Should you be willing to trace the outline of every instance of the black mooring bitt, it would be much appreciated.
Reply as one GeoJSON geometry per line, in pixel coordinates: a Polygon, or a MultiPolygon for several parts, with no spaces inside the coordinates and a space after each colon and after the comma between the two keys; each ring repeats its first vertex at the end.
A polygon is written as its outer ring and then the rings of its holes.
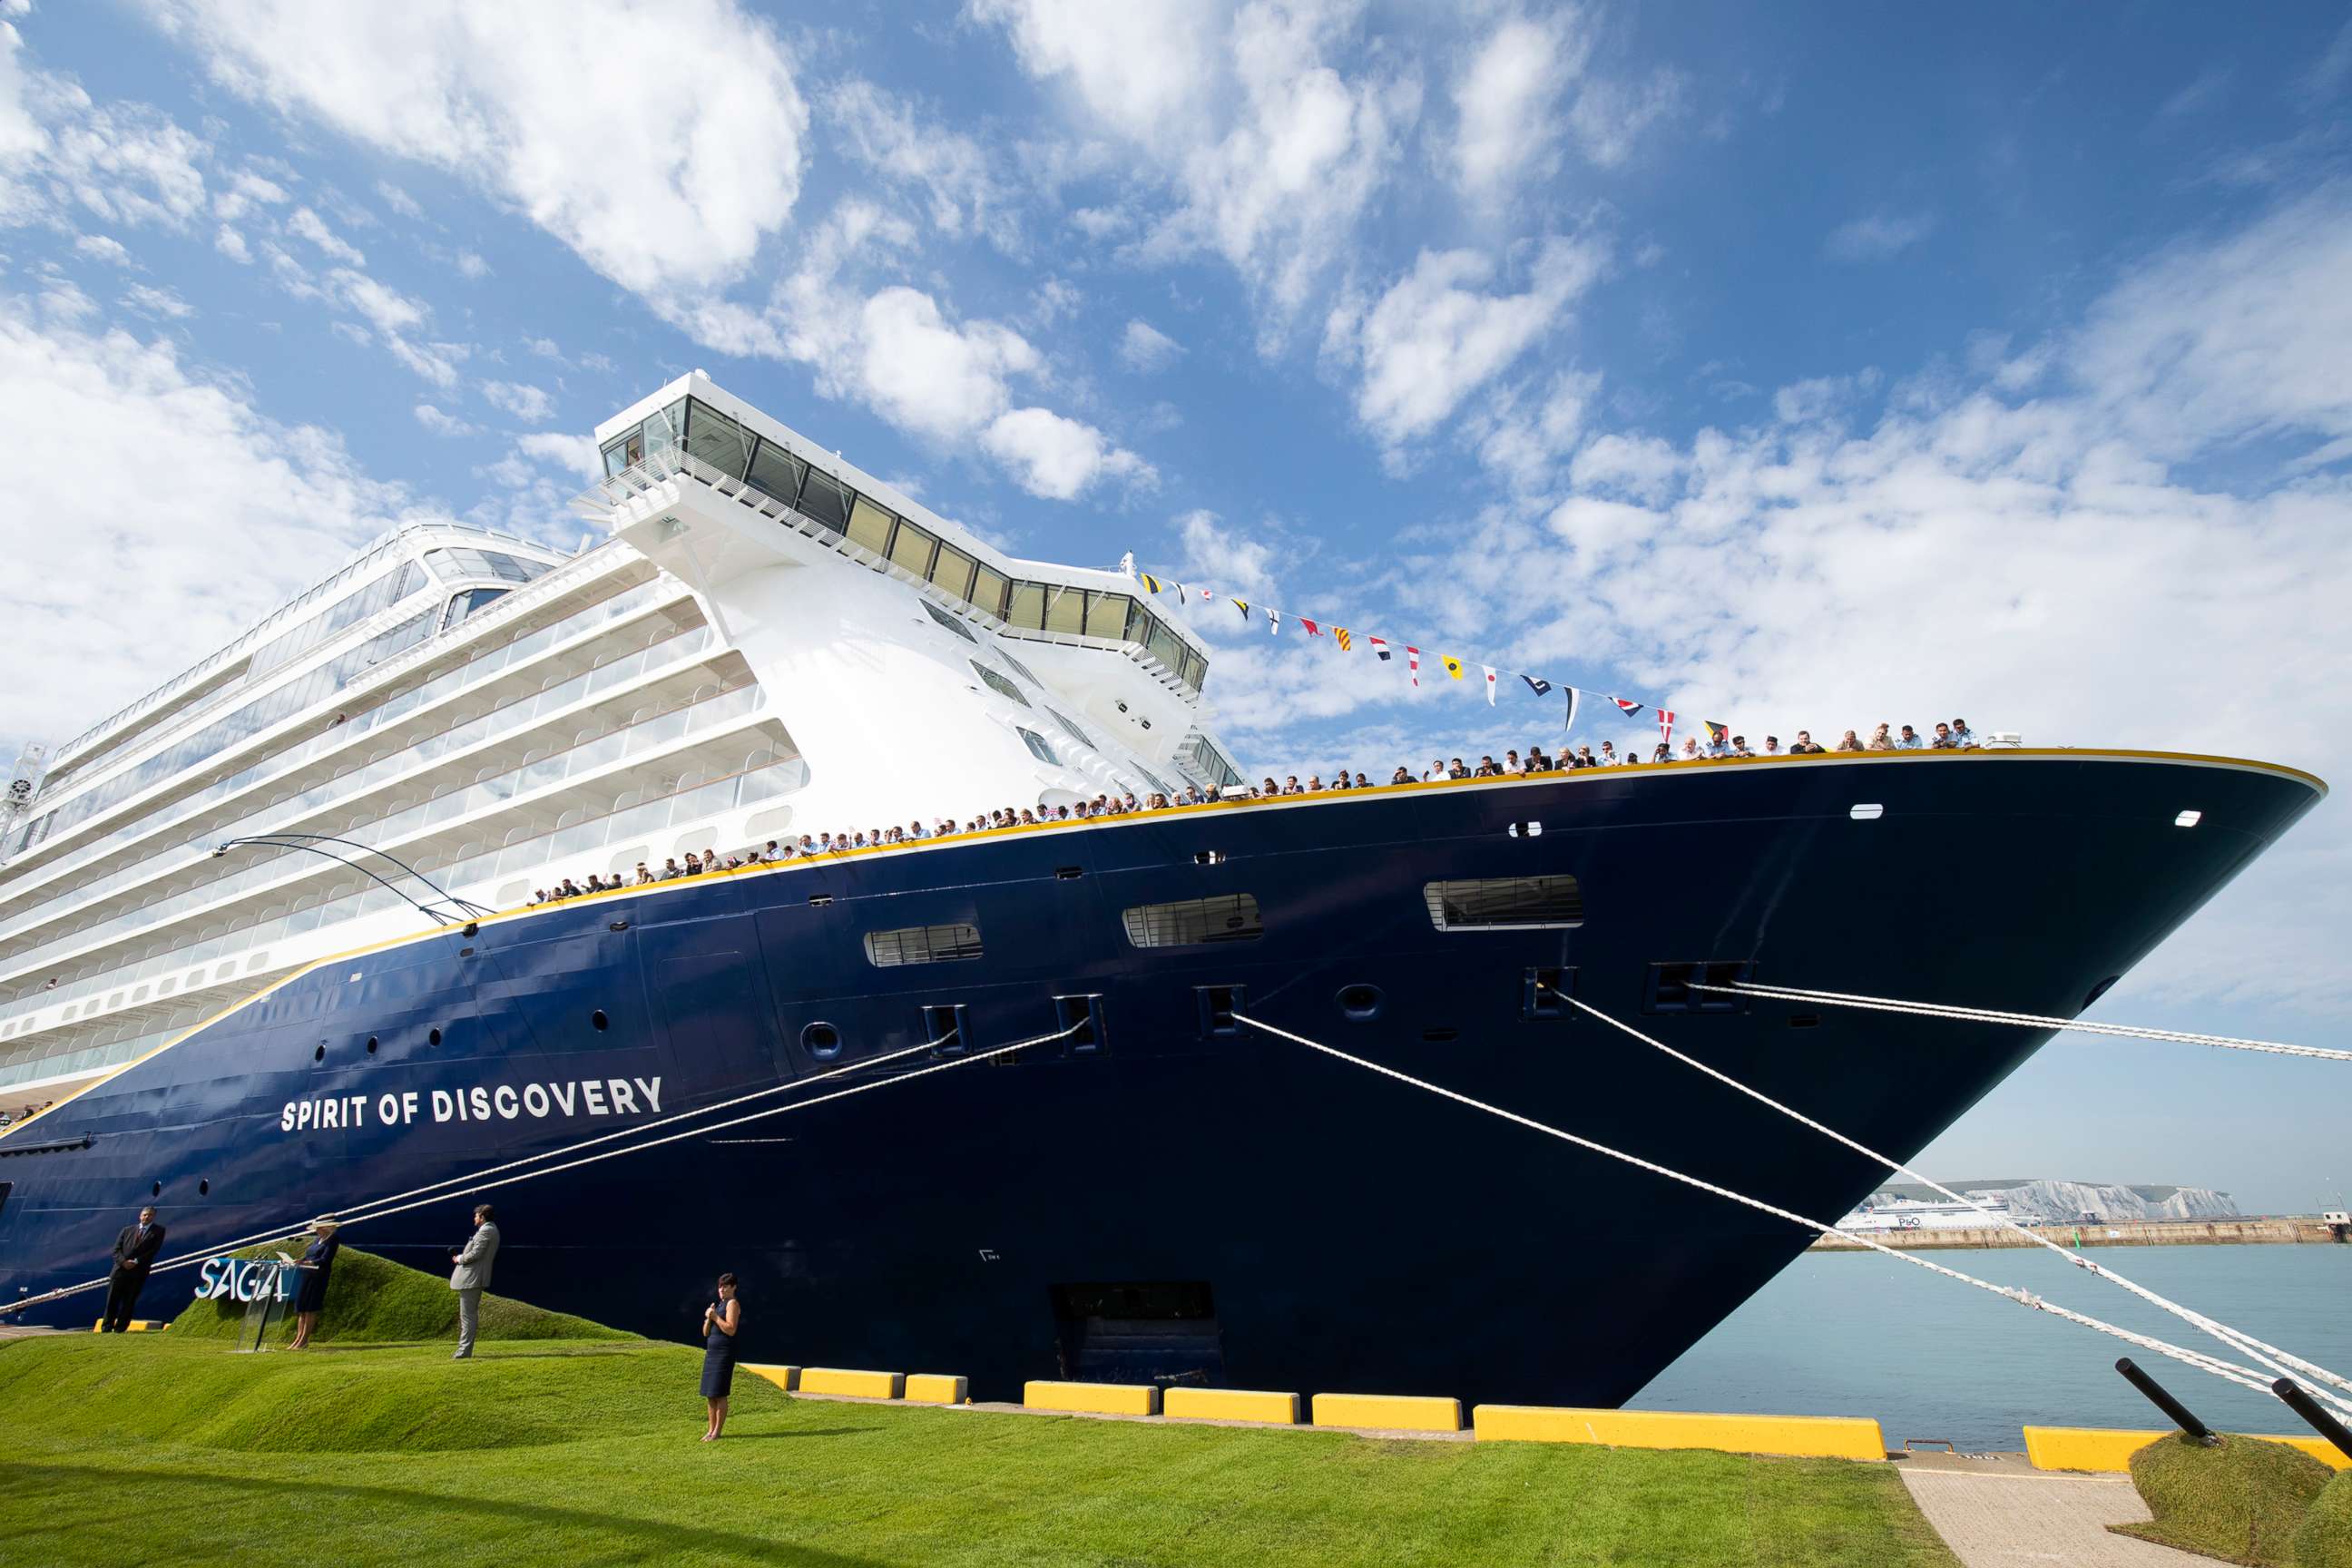
{"type": "Polygon", "coordinates": [[[2296,1414],[2348,1458],[2352,1458],[2352,1433],[2292,1380],[2281,1376],[2272,1384],[2273,1392],[2296,1414]]]}
{"type": "Polygon", "coordinates": [[[2189,1410],[2127,1356],[2116,1361],[2116,1370],[2153,1404],[2189,1437],[2206,1446],[2218,1446],[2219,1438],[2189,1410]]]}

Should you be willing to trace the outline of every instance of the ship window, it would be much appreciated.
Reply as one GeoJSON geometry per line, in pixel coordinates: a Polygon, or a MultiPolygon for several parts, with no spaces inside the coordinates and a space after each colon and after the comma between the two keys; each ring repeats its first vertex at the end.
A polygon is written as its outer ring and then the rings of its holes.
{"type": "Polygon", "coordinates": [[[851,541],[879,555],[886,553],[891,528],[896,520],[894,515],[861,496],[851,506],[846,533],[851,541]]]}
{"type": "Polygon", "coordinates": [[[802,1035],[802,1044],[811,1056],[821,1060],[832,1059],[841,1055],[842,1040],[836,1026],[825,1022],[814,1022],[804,1026],[802,1035]]]}
{"type": "Polygon", "coordinates": [[[979,959],[983,956],[981,933],[971,924],[952,923],[867,932],[863,939],[867,961],[877,968],[953,961],[979,959]]]}
{"type": "Polygon", "coordinates": [[[1045,629],[1050,632],[1073,635],[1083,635],[1086,593],[1076,588],[1055,587],[1050,589],[1046,605],[1045,629]]]}
{"type": "Polygon", "coordinates": [[[1175,947],[1259,939],[1264,930],[1258,904],[1253,895],[1243,893],[1127,908],[1122,916],[1128,940],[1137,948],[1175,947]]]}
{"type": "Polygon", "coordinates": [[[1128,595],[1090,591],[1087,595],[1087,603],[1086,627],[1087,635],[1111,640],[1122,639],[1126,635],[1129,615],[1134,601],[1128,595]]]}
{"type": "Polygon", "coordinates": [[[741,479],[748,464],[752,437],[733,419],[696,400],[688,400],[687,449],[691,456],[733,478],[741,479]]]}
{"type": "Polygon", "coordinates": [[[1024,727],[1015,726],[1017,732],[1030,752],[1040,761],[1052,765],[1059,765],[1059,760],[1048,742],[1041,736],[1024,727]]]}
{"type": "Polygon", "coordinates": [[[995,649],[999,657],[1014,671],[1034,686],[1043,687],[1043,683],[1030,668],[1012,654],[1008,648],[999,644],[995,649]]]}
{"type": "Polygon", "coordinates": [[[773,442],[762,439],[754,453],[746,477],[751,484],[787,505],[793,505],[800,493],[802,481],[806,472],[806,465],[773,442]]]}
{"type": "Polygon", "coordinates": [[[978,639],[974,633],[958,619],[929,600],[920,600],[923,608],[940,626],[969,642],[977,645],[978,639]]]}
{"type": "Polygon", "coordinates": [[[1574,927],[1582,923],[1584,912],[1580,885],[1574,877],[1566,874],[1430,882],[1424,886],[1424,899],[1433,925],[1440,931],[1574,927]]]}
{"type": "Polygon", "coordinates": [[[797,509],[813,521],[837,532],[845,530],[851,510],[852,492],[836,479],[821,470],[811,468],[803,489],[797,509]]]}
{"type": "Polygon", "coordinates": [[[1010,581],[1002,574],[983,564],[978,566],[971,595],[971,601],[980,608],[992,615],[1003,617],[1005,608],[1004,602],[1010,581]]]}
{"type": "Polygon", "coordinates": [[[1097,749],[1094,741],[1072,721],[1058,710],[1048,707],[1047,711],[1065,732],[1079,744],[1093,749],[1097,749]]]}
{"type": "Polygon", "coordinates": [[[912,522],[900,520],[892,540],[888,556],[893,563],[919,578],[928,578],[937,541],[934,535],[912,522]]]}
{"type": "Polygon", "coordinates": [[[1009,607],[1004,618],[1010,625],[1025,629],[1041,630],[1045,625],[1045,584],[1018,580],[1012,584],[1009,607]]]}
{"type": "Polygon", "coordinates": [[[986,685],[998,693],[1024,707],[1030,706],[1028,700],[1013,682],[1000,673],[988,668],[975,659],[968,662],[986,685]]]}
{"type": "Polygon", "coordinates": [[[940,544],[936,562],[929,571],[929,581],[959,597],[968,597],[975,563],[974,558],[942,541],[940,544]]]}

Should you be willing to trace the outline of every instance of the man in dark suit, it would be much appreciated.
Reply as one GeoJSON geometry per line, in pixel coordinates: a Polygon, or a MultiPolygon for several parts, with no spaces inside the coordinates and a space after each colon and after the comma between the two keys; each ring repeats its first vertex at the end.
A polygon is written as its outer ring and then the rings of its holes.
{"type": "Polygon", "coordinates": [[[141,1209],[137,1225],[123,1226],[114,1245],[110,1287],[102,1325],[106,1332],[125,1332],[152,1263],[165,1238],[165,1227],[157,1222],[155,1209],[151,1205],[141,1209]]]}

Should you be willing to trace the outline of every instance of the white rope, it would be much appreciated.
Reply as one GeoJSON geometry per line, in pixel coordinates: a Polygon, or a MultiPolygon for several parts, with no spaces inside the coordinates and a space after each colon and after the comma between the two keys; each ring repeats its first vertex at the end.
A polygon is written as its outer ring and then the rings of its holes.
{"type": "MultiPolygon", "coordinates": [[[[2092,1274],[2109,1280],[2282,1375],[2296,1373],[2351,1394],[2352,1383],[2332,1372],[2171,1300],[2009,1218],[1989,1215],[1985,1217],[2092,1274]]],[[[1580,1011],[1899,1174],[1918,1182],[1951,1201],[1968,1207],[1970,1201],[1941,1184],[1706,1064],[1572,996],[1565,998],[1580,1011]]],[[[2340,1405],[2344,1403],[2323,1389],[2319,1396],[2340,1405]]]]}
{"type": "MultiPolygon", "coordinates": [[[[1234,1020],[1400,1082],[1663,1177],[1783,1219],[1822,1236],[1843,1236],[1833,1228],[1786,1209],[1567,1131],[1237,1013],[1234,1020]]],[[[2019,1288],[2005,1288],[1864,1237],[1847,1237],[1895,1259],[2113,1336],[2267,1395],[2271,1386],[2253,1369],[2133,1331],[2053,1303],[2019,1288]]]]}
{"type": "MultiPolygon", "coordinates": [[[[557,1158],[625,1136],[635,1137],[661,1125],[725,1109],[787,1089],[805,1087],[848,1071],[865,1068],[933,1047],[934,1042],[861,1060],[813,1078],[764,1089],[614,1133],[604,1135],[385,1198],[362,1202],[355,1217],[340,1220],[346,1226],[589,1164],[832,1101],[1066,1037],[1089,1026],[1082,1019],[1061,1030],[961,1057],[902,1074],[801,1100],[545,1168],[500,1176],[518,1166],[557,1158]],[[478,1184],[429,1197],[415,1196],[462,1183],[478,1184]],[[414,1197],[394,1208],[382,1205],[414,1197]]],[[[310,1232],[308,1221],[290,1228],[281,1228],[172,1258],[150,1268],[148,1276],[186,1267],[240,1247],[289,1239],[310,1232]]],[[[57,1289],[0,1308],[0,1312],[12,1313],[109,1286],[108,1278],[57,1289]]]]}
{"type": "Polygon", "coordinates": [[[2021,1026],[2151,1039],[2327,1060],[2352,1061],[2352,1051],[2148,1027],[2094,1023],[2058,1017],[1789,987],[1767,986],[1747,981],[1729,987],[1692,983],[1689,988],[1728,994],[1751,994],[1965,1021],[2002,1023],[2021,1026]]]}

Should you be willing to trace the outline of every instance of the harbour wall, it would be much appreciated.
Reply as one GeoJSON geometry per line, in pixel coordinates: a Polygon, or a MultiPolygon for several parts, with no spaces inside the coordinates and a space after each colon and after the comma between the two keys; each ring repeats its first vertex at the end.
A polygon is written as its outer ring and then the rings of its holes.
{"type": "MultiPolygon", "coordinates": [[[[2330,1225],[2313,1215],[2251,1218],[2036,1225],[2029,1227],[2041,1237],[2067,1247],[2137,1247],[2191,1245],[2252,1245],[2345,1242],[2352,1238],[2346,1226],[2330,1225]]],[[[1927,1228],[1866,1232],[1870,1239],[1903,1250],[2022,1247],[2034,1245],[2028,1237],[2003,1227],[1927,1228]]],[[[1863,1251],[1864,1244],[1845,1235],[1817,1237],[1811,1249],[1823,1251],[1863,1251]]]]}

